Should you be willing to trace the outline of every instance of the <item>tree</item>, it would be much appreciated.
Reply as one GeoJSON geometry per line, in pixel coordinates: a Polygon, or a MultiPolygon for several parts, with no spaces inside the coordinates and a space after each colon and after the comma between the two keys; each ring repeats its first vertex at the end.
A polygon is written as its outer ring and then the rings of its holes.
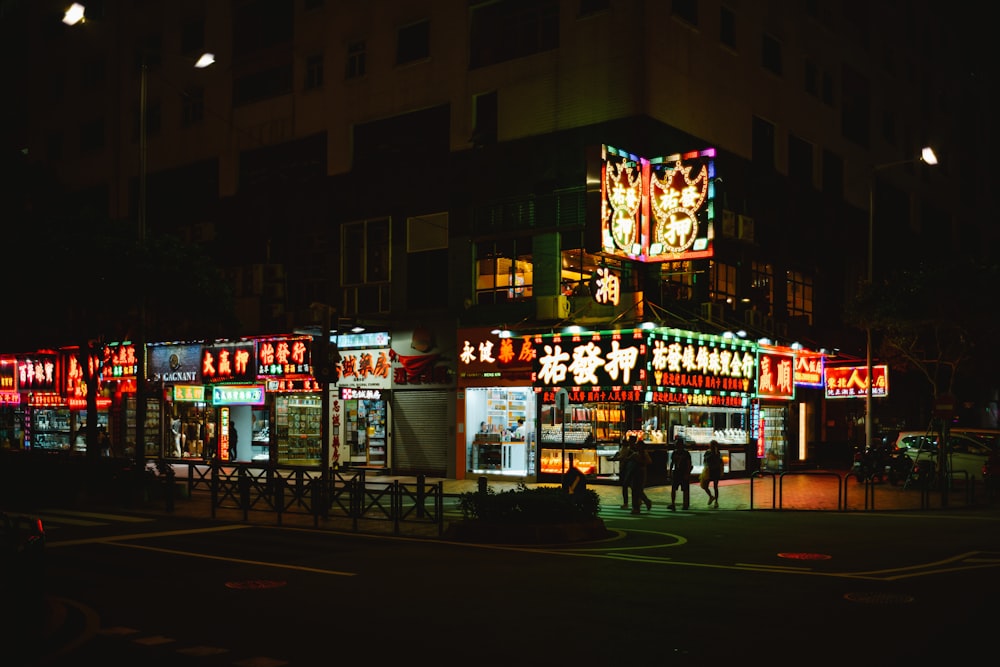
{"type": "Polygon", "coordinates": [[[943,257],[932,261],[923,261],[896,270],[885,279],[864,287],[855,300],[848,305],[847,321],[862,328],[870,326],[880,342],[877,346],[877,356],[888,363],[894,371],[912,371],[924,379],[929,386],[931,398],[945,393],[974,400],[978,393],[995,382],[998,360],[996,349],[997,336],[1000,332],[994,306],[983,298],[994,290],[1000,271],[996,265],[985,264],[966,258],[943,257]]]}

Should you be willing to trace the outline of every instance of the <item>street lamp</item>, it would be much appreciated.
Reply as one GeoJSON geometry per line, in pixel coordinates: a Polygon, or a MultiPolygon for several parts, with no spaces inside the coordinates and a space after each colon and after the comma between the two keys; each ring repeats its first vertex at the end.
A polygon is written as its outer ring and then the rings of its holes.
{"type": "MultiPolygon", "coordinates": [[[[876,173],[889,167],[917,162],[923,162],[929,165],[936,165],[938,161],[935,153],[931,147],[922,147],[920,156],[916,158],[875,165],[872,169],[869,182],[868,223],[867,283],[870,288],[873,283],[873,252],[874,230],[874,194],[876,173]]],[[[866,323],[866,364],[867,370],[865,408],[865,448],[873,443],[873,412],[872,408],[873,388],[872,328],[870,321],[866,323]]]]}
{"type": "MultiPolygon", "coordinates": [[[[147,361],[145,352],[146,336],[146,291],[144,277],[140,276],[140,287],[137,306],[138,318],[133,344],[136,360],[135,460],[138,473],[142,473],[146,460],[145,441],[147,361]]],[[[148,109],[147,98],[148,65],[147,54],[143,50],[140,64],[138,138],[139,153],[137,215],[137,247],[139,254],[138,261],[145,264],[146,258],[142,256],[146,248],[147,225],[146,221],[147,207],[147,176],[148,170],[147,155],[148,151],[147,120],[148,109]]],[[[80,3],[73,3],[66,11],[62,20],[67,25],[72,26],[86,22],[86,7],[80,3]]],[[[215,62],[214,54],[204,52],[192,66],[202,70],[215,62]]]]}

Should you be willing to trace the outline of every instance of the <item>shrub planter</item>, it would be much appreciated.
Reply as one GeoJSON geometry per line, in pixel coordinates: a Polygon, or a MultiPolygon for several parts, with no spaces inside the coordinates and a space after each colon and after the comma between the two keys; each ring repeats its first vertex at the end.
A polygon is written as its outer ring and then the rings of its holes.
{"type": "Polygon", "coordinates": [[[516,489],[497,493],[491,488],[461,495],[459,503],[464,519],[450,524],[444,537],[458,541],[511,544],[541,544],[585,541],[605,538],[610,534],[599,517],[600,498],[595,491],[585,489],[571,495],[561,488],[542,487],[529,490],[522,482],[516,489]]]}
{"type": "Polygon", "coordinates": [[[470,519],[451,523],[445,533],[445,538],[450,540],[491,544],[539,544],[568,543],[604,539],[611,534],[601,519],[555,523],[515,523],[470,519]]]}

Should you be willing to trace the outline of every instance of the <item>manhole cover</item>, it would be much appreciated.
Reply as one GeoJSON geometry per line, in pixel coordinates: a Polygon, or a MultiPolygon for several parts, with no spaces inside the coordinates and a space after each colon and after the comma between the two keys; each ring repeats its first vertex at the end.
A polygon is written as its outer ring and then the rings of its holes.
{"type": "Polygon", "coordinates": [[[287,582],[283,581],[257,580],[247,580],[245,581],[240,581],[226,582],[225,586],[234,589],[267,589],[285,586],[287,582]]]}
{"type": "Polygon", "coordinates": [[[882,605],[895,604],[905,604],[915,601],[912,596],[903,594],[874,592],[854,592],[845,594],[844,598],[850,601],[868,604],[882,605]]]}
{"type": "Polygon", "coordinates": [[[791,552],[777,553],[780,558],[800,560],[827,560],[832,558],[830,555],[814,553],[791,552]]]}

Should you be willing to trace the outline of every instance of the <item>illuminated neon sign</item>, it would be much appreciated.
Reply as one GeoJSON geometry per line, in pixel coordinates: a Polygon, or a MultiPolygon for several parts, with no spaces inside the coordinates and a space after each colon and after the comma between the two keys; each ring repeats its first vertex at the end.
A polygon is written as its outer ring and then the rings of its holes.
{"type": "Polygon", "coordinates": [[[264,385],[224,385],[213,387],[213,405],[264,405],[265,390],[264,385]]]}
{"type": "Polygon", "coordinates": [[[784,354],[770,351],[766,352],[762,351],[759,360],[758,387],[758,395],[765,398],[794,399],[794,388],[793,371],[795,358],[793,354],[784,354]]]}
{"type": "MultiPolygon", "coordinates": [[[[825,396],[830,399],[863,397],[867,397],[867,382],[868,374],[866,366],[853,366],[849,367],[826,367],[825,372],[825,396]]],[[[872,397],[888,397],[888,367],[884,365],[872,366],[872,397]]]]}
{"type": "Polygon", "coordinates": [[[714,148],[648,159],[604,144],[601,148],[600,182],[601,186],[600,230],[600,251],[619,258],[643,262],[683,261],[714,256],[715,181],[714,148]]]}

